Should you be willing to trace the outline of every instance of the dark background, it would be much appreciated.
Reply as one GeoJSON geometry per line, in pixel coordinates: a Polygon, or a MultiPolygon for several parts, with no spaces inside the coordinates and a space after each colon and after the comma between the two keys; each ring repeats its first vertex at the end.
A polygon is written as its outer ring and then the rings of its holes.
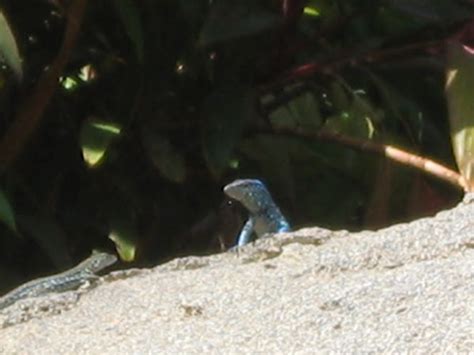
{"type": "Polygon", "coordinates": [[[246,216],[240,205],[224,199],[221,187],[237,178],[258,178],[264,181],[293,227],[311,226],[355,230],[378,228],[432,214],[461,200],[463,190],[430,174],[364,149],[364,142],[393,145],[457,170],[453,155],[445,88],[448,44],[473,44],[473,1],[364,0],[166,0],[24,1],[2,0],[0,6],[4,18],[0,30],[7,39],[0,45],[4,63],[0,72],[0,159],[1,164],[0,193],[0,287],[6,288],[38,275],[69,267],[97,248],[112,251],[117,247],[123,259],[135,259],[136,265],[153,265],[179,255],[213,253],[231,245],[246,216]],[[54,74],[54,62],[62,52],[64,63],[58,66],[59,85],[54,91],[43,77],[54,74]],[[71,21],[81,25],[75,36],[67,36],[71,21]],[[97,163],[88,156],[91,148],[102,157],[97,163]],[[339,135],[357,139],[351,147],[339,135]],[[330,134],[324,139],[317,139],[322,131],[330,134]]]}

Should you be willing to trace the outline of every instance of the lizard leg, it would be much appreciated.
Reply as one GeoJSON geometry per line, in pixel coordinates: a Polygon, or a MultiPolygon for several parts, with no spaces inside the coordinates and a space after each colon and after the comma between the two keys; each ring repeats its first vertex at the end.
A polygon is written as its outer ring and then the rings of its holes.
{"type": "Polygon", "coordinates": [[[280,233],[292,231],[291,230],[290,226],[286,221],[281,223],[279,229],[278,227],[277,233],[280,233]]]}
{"type": "Polygon", "coordinates": [[[255,219],[251,217],[247,221],[243,227],[238,238],[237,246],[239,247],[248,244],[250,240],[251,235],[253,231],[255,223],[255,219]]]}

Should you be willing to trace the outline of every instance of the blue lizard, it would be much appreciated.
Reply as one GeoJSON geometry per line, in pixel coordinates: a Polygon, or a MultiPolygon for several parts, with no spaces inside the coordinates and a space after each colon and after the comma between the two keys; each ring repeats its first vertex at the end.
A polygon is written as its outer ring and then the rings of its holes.
{"type": "Polygon", "coordinates": [[[249,243],[253,230],[257,235],[257,237],[261,237],[265,234],[272,233],[286,232],[290,230],[290,226],[278,207],[273,200],[264,183],[256,179],[239,179],[225,186],[224,189],[225,194],[241,203],[249,211],[249,217],[242,229],[238,238],[237,248],[249,243]]]}

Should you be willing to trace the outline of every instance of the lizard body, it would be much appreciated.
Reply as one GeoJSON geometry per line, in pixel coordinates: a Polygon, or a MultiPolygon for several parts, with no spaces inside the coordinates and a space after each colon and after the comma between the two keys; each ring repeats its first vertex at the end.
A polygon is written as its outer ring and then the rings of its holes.
{"type": "Polygon", "coordinates": [[[290,226],[278,207],[273,200],[269,192],[264,183],[256,179],[239,179],[225,186],[224,189],[225,194],[241,203],[246,208],[249,213],[249,217],[242,229],[238,238],[237,247],[239,247],[249,243],[252,232],[256,232],[258,238],[268,233],[276,233],[285,232],[290,230],[290,226]]]}
{"type": "Polygon", "coordinates": [[[6,308],[17,301],[21,299],[43,295],[52,292],[63,292],[78,287],[86,281],[97,278],[95,273],[111,265],[117,261],[117,256],[106,253],[94,253],[76,266],[59,274],[36,279],[19,286],[0,298],[0,309],[6,308]]]}

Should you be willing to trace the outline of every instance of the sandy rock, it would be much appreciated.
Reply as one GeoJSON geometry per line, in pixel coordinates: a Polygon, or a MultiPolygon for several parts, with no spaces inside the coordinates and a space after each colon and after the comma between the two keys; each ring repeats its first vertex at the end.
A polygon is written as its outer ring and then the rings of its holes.
{"type": "Polygon", "coordinates": [[[133,270],[108,274],[97,288],[21,301],[0,313],[0,353],[111,353],[298,353],[333,352],[337,353],[372,352],[466,353],[474,349],[474,200],[471,194],[455,209],[407,224],[398,225],[375,232],[352,233],[309,228],[262,239],[235,252],[203,257],[181,258],[149,270],[133,270]]]}

